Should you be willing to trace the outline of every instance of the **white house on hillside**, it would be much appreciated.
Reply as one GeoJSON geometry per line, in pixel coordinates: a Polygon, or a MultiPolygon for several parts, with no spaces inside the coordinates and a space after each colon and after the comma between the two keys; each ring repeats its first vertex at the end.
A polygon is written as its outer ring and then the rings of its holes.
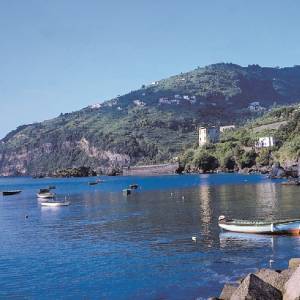
{"type": "Polygon", "coordinates": [[[263,137],[259,138],[258,142],[256,143],[256,147],[259,148],[264,148],[273,147],[275,145],[275,141],[273,137],[271,136],[267,136],[269,137],[263,137]]]}
{"type": "Polygon", "coordinates": [[[224,132],[228,130],[232,130],[235,129],[235,125],[229,125],[225,126],[220,126],[220,132],[224,132]]]}
{"type": "Polygon", "coordinates": [[[249,105],[249,110],[252,111],[259,111],[264,110],[264,106],[263,108],[260,104],[260,102],[256,101],[255,102],[251,102],[249,105]]]}

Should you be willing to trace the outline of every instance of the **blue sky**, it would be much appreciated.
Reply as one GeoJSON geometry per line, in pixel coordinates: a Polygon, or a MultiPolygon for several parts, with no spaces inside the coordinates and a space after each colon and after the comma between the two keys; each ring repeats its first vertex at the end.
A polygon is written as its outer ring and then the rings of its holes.
{"type": "Polygon", "coordinates": [[[150,1],[140,0],[85,0],[0,0],[0,138],[19,125],[39,121],[57,116],[60,112],[70,112],[140,87],[143,84],[204,65],[219,62],[231,62],[243,65],[256,63],[266,66],[292,66],[299,63],[300,53],[299,17],[300,1],[296,0],[225,0],[154,0],[150,1]]]}

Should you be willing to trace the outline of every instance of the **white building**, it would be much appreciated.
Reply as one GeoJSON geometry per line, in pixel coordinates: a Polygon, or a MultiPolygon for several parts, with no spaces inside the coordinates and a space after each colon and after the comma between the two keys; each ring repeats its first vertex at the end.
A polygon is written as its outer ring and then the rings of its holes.
{"type": "Polygon", "coordinates": [[[258,142],[256,143],[256,147],[259,148],[264,148],[273,147],[275,145],[275,141],[273,137],[271,136],[267,136],[269,137],[263,137],[259,138],[258,142]]]}
{"type": "Polygon", "coordinates": [[[219,127],[200,127],[199,130],[199,146],[202,146],[208,143],[215,143],[219,141],[220,131],[219,127]]]}
{"type": "Polygon", "coordinates": [[[263,108],[260,104],[260,102],[256,101],[254,102],[252,102],[250,103],[248,108],[252,111],[259,111],[264,110],[264,106],[263,108]]]}
{"type": "Polygon", "coordinates": [[[134,100],[133,103],[137,106],[138,106],[142,107],[146,105],[145,102],[142,101],[138,99],[136,100],[134,100]]]}
{"type": "Polygon", "coordinates": [[[232,130],[235,129],[235,125],[228,125],[226,126],[221,126],[220,129],[221,134],[222,133],[228,130],[232,130]]]}
{"type": "Polygon", "coordinates": [[[103,106],[99,103],[98,103],[91,105],[90,108],[93,109],[98,109],[102,107],[103,106]]]}

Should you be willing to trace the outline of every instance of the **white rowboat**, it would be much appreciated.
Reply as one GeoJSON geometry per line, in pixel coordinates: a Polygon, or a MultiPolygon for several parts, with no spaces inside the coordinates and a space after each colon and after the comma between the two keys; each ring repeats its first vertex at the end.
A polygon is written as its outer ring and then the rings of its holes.
{"type": "Polygon", "coordinates": [[[227,219],[223,216],[219,216],[219,227],[225,230],[233,232],[247,233],[266,234],[283,234],[300,235],[300,219],[291,219],[268,221],[252,221],[231,219],[227,219]]]}

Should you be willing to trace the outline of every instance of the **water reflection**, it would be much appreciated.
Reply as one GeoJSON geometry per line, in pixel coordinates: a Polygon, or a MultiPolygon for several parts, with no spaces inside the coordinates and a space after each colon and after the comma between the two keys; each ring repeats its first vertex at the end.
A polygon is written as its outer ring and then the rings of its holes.
{"type": "Polygon", "coordinates": [[[242,249],[257,247],[267,247],[273,249],[274,249],[274,236],[265,235],[249,234],[240,233],[226,232],[222,232],[219,234],[220,244],[220,248],[225,249],[241,248],[242,249]]]}
{"type": "Polygon", "coordinates": [[[255,198],[257,203],[256,208],[257,208],[256,213],[257,217],[258,216],[273,218],[271,217],[277,214],[278,200],[278,194],[276,190],[275,184],[274,184],[270,182],[268,183],[255,185],[255,198]]]}

